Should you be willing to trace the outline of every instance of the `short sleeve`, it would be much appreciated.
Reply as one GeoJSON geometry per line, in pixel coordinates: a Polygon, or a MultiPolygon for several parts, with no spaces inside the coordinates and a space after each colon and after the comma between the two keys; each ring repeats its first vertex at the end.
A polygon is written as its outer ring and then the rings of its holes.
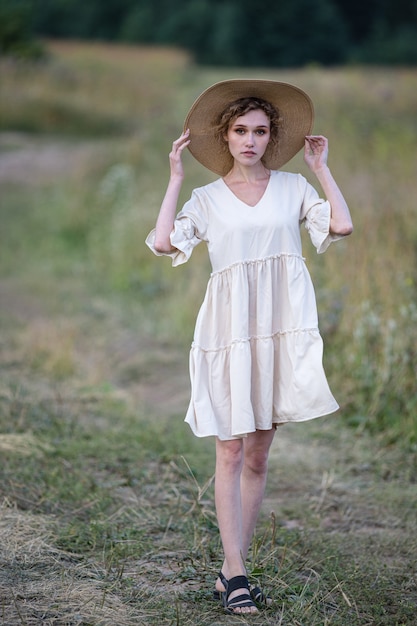
{"type": "Polygon", "coordinates": [[[317,191],[304,179],[306,185],[305,190],[300,219],[303,222],[312,242],[316,249],[318,254],[324,253],[332,242],[342,239],[343,235],[335,235],[330,232],[331,207],[329,202],[319,197],[317,191]]]}
{"type": "Polygon", "coordinates": [[[146,243],[153,253],[159,256],[167,256],[171,257],[173,267],[183,264],[188,261],[191,256],[193,250],[202,240],[206,240],[207,222],[205,209],[195,189],[192,195],[191,199],[185,204],[183,208],[178,214],[174,222],[174,227],[170,236],[171,244],[176,249],[169,253],[161,253],[155,250],[154,244],[155,238],[155,228],[150,232],[146,239],[146,243]]]}

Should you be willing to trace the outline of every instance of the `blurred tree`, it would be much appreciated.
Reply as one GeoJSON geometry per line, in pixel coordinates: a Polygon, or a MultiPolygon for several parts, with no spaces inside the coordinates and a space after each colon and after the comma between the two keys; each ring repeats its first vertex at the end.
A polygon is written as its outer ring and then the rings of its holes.
{"type": "Polygon", "coordinates": [[[375,12],[378,18],[377,22],[383,21],[390,30],[396,31],[401,27],[406,27],[417,28],[417,0],[381,0],[379,11],[375,12]]]}
{"type": "Polygon", "coordinates": [[[119,35],[121,40],[132,43],[136,42],[147,43],[151,43],[154,39],[155,12],[151,3],[137,2],[135,6],[126,13],[120,25],[119,35]]]}
{"type": "Polygon", "coordinates": [[[35,29],[40,33],[60,37],[88,38],[113,40],[118,38],[120,27],[127,15],[135,4],[134,0],[107,0],[103,3],[99,0],[31,0],[34,8],[34,19],[35,29]]]}
{"type": "Polygon", "coordinates": [[[240,7],[244,16],[244,25],[241,32],[239,51],[242,65],[290,66],[316,62],[326,64],[340,63],[344,60],[348,43],[346,31],[343,21],[330,0],[283,0],[278,4],[273,0],[263,0],[261,11],[251,0],[241,0],[240,7]]]}
{"type": "Polygon", "coordinates": [[[272,0],[264,0],[261,10],[250,0],[177,0],[174,10],[166,0],[138,0],[132,12],[126,16],[120,35],[130,41],[138,40],[179,45],[193,52],[197,62],[216,65],[240,66],[245,65],[253,66],[258,65],[271,66],[298,65],[310,62],[317,62],[326,64],[341,62],[345,59],[347,44],[346,27],[331,0],[282,0],[279,5],[272,0]]]}
{"type": "Polygon", "coordinates": [[[42,46],[35,39],[33,35],[32,6],[30,2],[23,0],[0,0],[0,55],[10,55],[22,57],[40,57],[43,53],[42,46]]]}
{"type": "Polygon", "coordinates": [[[274,1],[264,0],[260,6],[250,0],[178,0],[174,3],[170,0],[50,0],[0,0],[1,36],[5,40],[22,38],[24,28],[17,26],[17,16],[23,6],[32,7],[32,23],[24,17],[23,22],[39,34],[50,36],[177,45],[190,51],[198,63],[229,66],[297,66],[312,63],[327,65],[350,61],[415,63],[417,42],[417,0],[289,0],[274,1]]]}
{"type": "Polygon", "coordinates": [[[220,4],[217,10],[213,13],[212,28],[206,49],[199,54],[200,62],[216,65],[237,66],[242,65],[241,58],[241,53],[239,45],[241,41],[241,35],[243,27],[243,17],[242,13],[239,9],[239,5],[234,2],[229,1],[220,4]]]}
{"type": "Polygon", "coordinates": [[[353,42],[361,42],[368,37],[372,29],[375,18],[379,13],[380,8],[385,0],[333,0],[334,5],[337,7],[339,14],[343,20],[348,31],[350,37],[353,42]]]}

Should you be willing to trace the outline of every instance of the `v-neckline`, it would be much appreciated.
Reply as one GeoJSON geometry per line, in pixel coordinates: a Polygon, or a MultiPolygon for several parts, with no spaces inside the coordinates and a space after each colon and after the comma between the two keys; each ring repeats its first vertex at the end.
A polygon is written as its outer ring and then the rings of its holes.
{"type": "Polygon", "coordinates": [[[257,207],[265,197],[270,185],[272,176],[272,172],[271,170],[270,175],[267,184],[262,194],[256,203],[253,205],[247,203],[237,196],[236,194],[229,186],[223,178],[220,179],[223,183],[226,188],[232,195],[232,196],[242,204],[247,207],[252,209],[257,207]]]}

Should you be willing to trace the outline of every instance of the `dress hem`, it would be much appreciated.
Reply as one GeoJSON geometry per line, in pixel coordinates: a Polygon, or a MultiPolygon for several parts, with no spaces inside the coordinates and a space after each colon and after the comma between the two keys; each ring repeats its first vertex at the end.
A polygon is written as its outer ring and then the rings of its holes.
{"type": "Polygon", "coordinates": [[[311,415],[302,417],[298,417],[295,419],[285,419],[277,420],[279,419],[272,420],[271,427],[269,428],[256,428],[252,430],[237,434],[230,437],[222,437],[217,433],[212,432],[203,434],[196,431],[191,423],[185,418],[184,422],[189,425],[194,435],[199,438],[210,437],[217,437],[223,441],[239,439],[247,437],[250,434],[258,430],[265,431],[271,430],[274,427],[286,424],[293,424],[300,423],[328,416],[336,412],[340,409],[340,406],[336,403],[335,407],[325,412],[321,412],[316,415],[311,415]]]}

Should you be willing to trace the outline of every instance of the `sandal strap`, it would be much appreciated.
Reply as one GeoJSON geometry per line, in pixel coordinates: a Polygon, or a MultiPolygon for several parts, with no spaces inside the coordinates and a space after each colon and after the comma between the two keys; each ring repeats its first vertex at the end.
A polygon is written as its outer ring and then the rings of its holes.
{"type": "Polygon", "coordinates": [[[249,584],[246,576],[236,576],[227,581],[226,591],[223,595],[223,602],[226,611],[233,614],[237,613],[236,609],[256,607],[250,595],[249,584]],[[246,589],[247,593],[239,595],[229,600],[231,593],[239,589],[246,589]]]}
{"type": "Polygon", "coordinates": [[[263,603],[267,604],[269,599],[261,589],[258,585],[253,587],[251,585],[250,589],[251,595],[254,600],[259,603],[263,603]]]}
{"type": "Polygon", "coordinates": [[[226,592],[224,595],[224,607],[234,613],[234,609],[239,608],[256,607],[250,595],[249,585],[247,577],[242,575],[231,578],[227,583],[226,592]],[[230,594],[237,590],[242,588],[247,590],[247,594],[241,594],[231,599],[230,599],[230,594]]]}
{"type": "MultiPolygon", "coordinates": [[[[257,585],[253,586],[249,582],[249,587],[250,595],[252,599],[255,603],[262,604],[269,606],[272,604],[272,598],[265,594],[261,588],[257,585]]],[[[228,582],[221,569],[218,573],[218,577],[227,590],[228,582]]],[[[216,588],[213,592],[213,600],[221,600],[223,592],[217,591],[216,588]]]]}
{"type": "Polygon", "coordinates": [[[244,588],[248,590],[248,596],[250,592],[249,589],[249,585],[247,577],[243,575],[239,575],[241,576],[236,576],[228,580],[226,589],[227,593],[227,598],[234,591],[241,588],[244,588]]]}
{"type": "Polygon", "coordinates": [[[232,609],[237,608],[250,607],[254,606],[254,603],[250,597],[246,594],[242,594],[242,595],[237,596],[230,600],[227,600],[227,607],[232,609]]]}

